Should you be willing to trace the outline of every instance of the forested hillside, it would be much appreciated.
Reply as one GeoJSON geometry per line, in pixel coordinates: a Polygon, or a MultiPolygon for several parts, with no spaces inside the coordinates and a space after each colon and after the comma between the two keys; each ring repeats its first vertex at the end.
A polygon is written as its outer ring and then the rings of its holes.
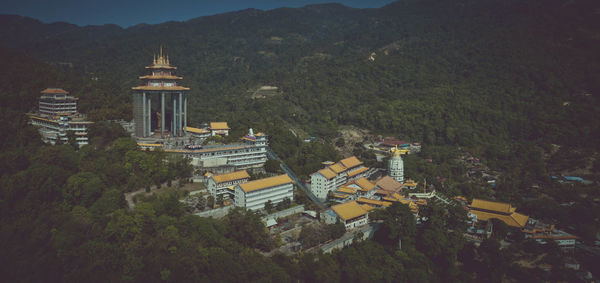
{"type": "Polygon", "coordinates": [[[183,84],[192,88],[190,123],[194,124],[210,120],[228,120],[235,127],[279,121],[304,128],[310,133],[321,136],[333,135],[338,125],[349,124],[434,144],[476,145],[519,139],[593,145],[592,139],[599,134],[598,124],[590,122],[598,112],[599,50],[598,25],[595,20],[599,6],[591,0],[555,1],[440,1],[400,1],[379,9],[354,9],[335,4],[311,6],[297,9],[248,10],[194,19],[186,22],[169,22],[157,25],[140,25],[124,29],[113,25],[79,27],[66,24],[43,24],[34,20],[15,16],[1,16],[0,44],[22,51],[84,80],[98,79],[93,86],[73,86],[72,92],[82,97],[82,108],[97,118],[130,117],[129,108],[116,99],[130,100],[130,87],[134,86],[160,45],[164,45],[179,74],[184,76],[183,84]],[[283,95],[252,101],[249,91],[263,85],[279,86],[283,95]]]}
{"type": "MultiPolygon", "coordinates": [[[[251,126],[268,132],[272,148],[302,177],[318,169],[321,161],[341,158],[330,143],[303,143],[288,130],[292,126],[329,141],[340,125],[351,125],[425,143],[420,156],[406,156],[406,173],[419,181],[426,178],[444,193],[478,197],[491,193],[466,182],[464,168],[456,164],[459,146],[477,151],[488,165],[502,173],[494,192],[496,198],[514,203],[532,216],[574,226],[583,240],[593,242],[598,231],[597,206],[571,189],[549,184],[549,172],[588,166],[579,161],[598,154],[600,131],[600,27],[597,20],[600,10],[596,0],[403,0],[379,9],[354,9],[334,4],[267,11],[247,10],[177,22],[123,28],[113,25],[80,27],[66,23],[47,24],[20,16],[0,15],[0,128],[0,276],[6,282],[157,281],[371,282],[528,281],[570,281],[575,273],[561,268],[542,273],[517,264],[521,255],[546,253],[545,261],[562,263],[558,249],[538,246],[535,242],[518,239],[508,248],[500,249],[501,236],[495,235],[477,247],[466,244],[459,232],[464,230],[464,211],[459,207],[442,208],[432,204],[421,212],[427,219],[418,228],[407,206],[396,205],[368,216],[383,223],[374,240],[362,242],[332,254],[260,255],[275,245],[256,214],[236,210],[222,221],[186,215],[175,191],[143,200],[133,209],[127,209],[123,193],[189,176],[191,168],[181,159],[166,159],[160,152],[142,152],[118,125],[99,121],[89,130],[91,144],[77,150],[70,145],[42,145],[38,132],[28,124],[24,113],[35,106],[40,91],[47,87],[62,87],[81,98],[79,108],[95,121],[131,117],[131,89],[162,44],[191,92],[189,124],[196,125],[204,121],[227,120],[237,136],[251,126]],[[525,201],[523,197],[539,193],[525,190],[536,182],[548,186],[544,194],[561,198],[525,201]],[[252,91],[263,85],[279,86],[281,94],[261,99],[251,99],[252,91]],[[564,146],[546,160],[552,142],[564,146]],[[435,177],[449,177],[443,187],[435,177]],[[561,206],[566,201],[578,202],[571,208],[561,206]]],[[[595,181],[600,175],[598,158],[589,171],[595,181]]]]}

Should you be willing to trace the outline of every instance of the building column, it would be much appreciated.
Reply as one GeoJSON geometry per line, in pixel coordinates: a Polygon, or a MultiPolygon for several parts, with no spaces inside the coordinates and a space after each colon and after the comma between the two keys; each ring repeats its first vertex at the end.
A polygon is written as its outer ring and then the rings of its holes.
{"type": "Polygon", "coordinates": [[[187,133],[187,92],[184,96],[184,104],[183,113],[184,117],[183,119],[184,131],[185,129],[184,133],[187,133]]]}
{"type": "Polygon", "coordinates": [[[182,120],[183,116],[182,99],[182,92],[179,93],[178,104],[178,121],[179,135],[182,136],[183,136],[183,124],[182,120]]]}
{"type": "Polygon", "coordinates": [[[147,130],[148,136],[150,136],[152,135],[151,124],[151,112],[152,114],[151,105],[151,95],[148,95],[147,100],[148,98],[147,107],[148,105],[147,118],[148,129],[147,130]]]}
{"type": "Polygon", "coordinates": [[[165,118],[165,93],[163,92],[161,92],[161,138],[164,138],[165,118]]]}
{"type": "Polygon", "coordinates": [[[143,92],[142,97],[142,104],[143,102],[142,109],[142,137],[145,137],[146,135],[146,114],[146,94],[147,93],[143,92]]]}
{"type": "Polygon", "coordinates": [[[172,135],[175,136],[176,136],[177,132],[176,131],[176,96],[172,94],[171,93],[171,98],[173,110],[172,117],[172,135]]]}

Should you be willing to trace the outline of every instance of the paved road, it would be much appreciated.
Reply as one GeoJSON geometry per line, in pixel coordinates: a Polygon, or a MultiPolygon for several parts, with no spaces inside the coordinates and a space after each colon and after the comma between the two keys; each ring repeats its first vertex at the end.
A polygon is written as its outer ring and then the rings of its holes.
{"type": "Polygon", "coordinates": [[[307,196],[319,207],[323,209],[327,207],[324,202],[320,201],[304,184],[290,168],[273,152],[271,148],[267,148],[267,154],[269,159],[274,159],[279,161],[281,169],[287,174],[288,174],[293,181],[295,181],[296,185],[305,192],[306,192],[307,196]]]}

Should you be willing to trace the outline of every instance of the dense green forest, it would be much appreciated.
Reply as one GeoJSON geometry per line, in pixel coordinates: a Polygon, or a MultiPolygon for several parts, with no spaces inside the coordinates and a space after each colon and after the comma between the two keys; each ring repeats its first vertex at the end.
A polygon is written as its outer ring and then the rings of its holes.
{"type": "Polygon", "coordinates": [[[282,8],[269,11],[249,10],[156,25],[139,25],[124,29],[113,25],[80,27],[63,23],[43,24],[35,20],[16,16],[1,16],[0,44],[26,53],[90,82],[60,85],[82,97],[81,108],[96,118],[130,117],[130,107],[117,101],[130,101],[130,87],[135,86],[160,45],[164,45],[172,61],[184,77],[183,84],[192,88],[190,121],[192,125],[211,120],[228,120],[234,128],[270,121],[279,121],[306,129],[311,134],[321,136],[334,135],[338,125],[351,124],[384,133],[389,133],[431,144],[486,144],[521,139],[594,146],[600,128],[593,118],[598,112],[599,51],[598,26],[594,14],[597,8],[595,1],[586,0],[570,1],[496,1],[428,1],[400,1],[379,9],[354,9],[335,4],[311,6],[297,9],[282,8]],[[253,101],[248,92],[262,85],[280,86],[283,95],[253,101]],[[374,61],[367,60],[373,52],[374,61]],[[566,108],[562,102],[571,102],[566,108]]]}
{"type": "MultiPolygon", "coordinates": [[[[549,273],[539,273],[514,265],[516,254],[539,251],[537,244],[520,239],[508,249],[500,250],[497,236],[477,247],[465,243],[460,234],[446,231],[462,229],[460,208],[442,209],[433,205],[423,212],[430,219],[418,228],[406,207],[398,206],[372,215],[383,223],[374,241],[362,242],[332,254],[306,254],[266,257],[259,253],[275,246],[256,214],[237,210],[222,221],[186,215],[174,192],[143,201],[132,210],[128,209],[122,193],[189,176],[191,170],[181,158],[167,161],[160,152],[140,152],[119,126],[101,121],[90,130],[91,145],[76,150],[72,145],[44,146],[23,113],[34,108],[41,89],[61,86],[80,98],[79,108],[95,121],[131,118],[130,88],[135,85],[161,44],[165,46],[170,58],[191,90],[189,125],[218,120],[227,120],[238,137],[251,127],[267,132],[272,148],[302,177],[316,170],[322,161],[341,158],[329,142],[340,125],[351,125],[424,143],[421,155],[406,157],[407,175],[419,180],[426,178],[449,195],[489,196],[490,192],[472,185],[463,177],[465,169],[456,163],[458,145],[477,153],[492,168],[502,172],[494,197],[514,203],[535,217],[569,224],[576,216],[580,221],[574,226],[586,240],[593,240],[598,229],[597,206],[561,186],[552,185],[543,193],[553,199],[522,200],[533,193],[524,190],[535,183],[549,184],[549,174],[581,165],[581,160],[598,153],[599,147],[600,88],[598,4],[594,0],[422,1],[404,0],[379,9],[354,9],[335,4],[266,11],[249,10],[156,25],[142,24],[125,29],[113,25],[81,27],[65,23],[46,24],[20,16],[0,15],[0,88],[0,242],[0,276],[7,281],[239,281],[399,281],[416,282],[530,280],[569,280],[573,274],[558,268],[549,273]],[[281,95],[253,100],[249,93],[262,85],[278,85],[281,95]],[[303,143],[288,130],[291,126],[325,139],[325,143],[303,143]],[[543,159],[552,144],[563,146],[547,160],[543,159]],[[566,209],[558,203],[571,200],[577,204],[566,209]],[[434,181],[436,176],[449,177],[446,184],[434,181]]],[[[544,247],[551,261],[560,261],[557,251],[544,247]]],[[[590,167],[596,181],[600,175],[600,161],[590,167]]],[[[575,187],[577,191],[598,195],[587,188],[575,187]]]]}

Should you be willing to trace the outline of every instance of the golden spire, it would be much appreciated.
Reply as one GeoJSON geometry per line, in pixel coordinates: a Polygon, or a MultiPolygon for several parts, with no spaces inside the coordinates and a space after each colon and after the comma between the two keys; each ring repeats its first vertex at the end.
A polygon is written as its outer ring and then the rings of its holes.
{"type": "Polygon", "coordinates": [[[393,157],[400,157],[401,154],[400,149],[399,151],[397,144],[393,150],[392,148],[393,157]]]}
{"type": "Polygon", "coordinates": [[[153,54],[153,65],[156,65],[157,63],[156,58],[156,54],[153,54]]]}
{"type": "Polygon", "coordinates": [[[166,65],[170,65],[169,58],[167,54],[166,57],[166,65]]]}

